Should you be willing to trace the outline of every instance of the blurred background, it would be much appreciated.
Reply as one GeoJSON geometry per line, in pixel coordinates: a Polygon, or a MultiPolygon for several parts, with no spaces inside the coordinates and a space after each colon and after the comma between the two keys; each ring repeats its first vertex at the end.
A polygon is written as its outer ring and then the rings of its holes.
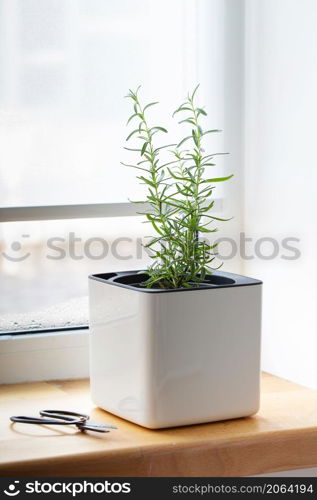
{"type": "MultiPolygon", "coordinates": [[[[198,101],[208,112],[206,126],[223,130],[222,134],[208,136],[205,147],[211,152],[230,152],[229,156],[219,157],[214,173],[234,174],[233,180],[218,187],[215,192],[217,214],[235,218],[219,227],[219,262],[223,261],[223,269],[263,279],[263,369],[317,389],[315,351],[317,346],[314,310],[316,299],[314,257],[316,253],[316,188],[315,145],[317,106],[317,4],[315,0],[96,0],[0,0],[0,206],[16,207],[127,203],[131,199],[142,199],[142,190],[135,178],[135,171],[121,165],[120,161],[131,162],[132,157],[123,148],[129,129],[125,125],[130,112],[130,103],[122,97],[140,84],[143,101],[160,101],[151,114],[154,123],[169,128],[169,139],[161,138],[162,144],[175,141],[186,133],[171,116],[188,92],[200,83],[198,101]]],[[[138,215],[71,219],[24,221],[0,218],[0,331],[4,333],[84,326],[88,321],[87,278],[90,273],[143,268],[150,260],[140,245],[150,230],[138,215]]]]}

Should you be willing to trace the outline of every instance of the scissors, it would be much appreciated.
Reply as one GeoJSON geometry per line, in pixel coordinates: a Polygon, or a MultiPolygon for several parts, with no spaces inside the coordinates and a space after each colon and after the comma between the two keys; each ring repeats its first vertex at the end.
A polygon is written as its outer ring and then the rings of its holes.
{"type": "Polygon", "coordinates": [[[118,429],[114,425],[93,421],[91,421],[88,415],[79,413],[61,410],[44,410],[39,412],[42,417],[48,417],[46,418],[19,416],[14,416],[10,417],[11,422],[16,422],[29,424],[52,425],[75,425],[79,430],[83,431],[87,430],[104,433],[109,432],[109,429],[118,429]]]}

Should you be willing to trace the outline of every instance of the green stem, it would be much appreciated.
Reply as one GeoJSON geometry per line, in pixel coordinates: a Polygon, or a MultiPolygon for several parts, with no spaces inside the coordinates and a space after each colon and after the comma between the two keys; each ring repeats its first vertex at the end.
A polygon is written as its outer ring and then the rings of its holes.
{"type": "MultiPolygon", "coordinates": [[[[167,252],[171,259],[172,263],[173,253],[172,243],[170,238],[168,238],[168,229],[166,221],[166,217],[164,213],[163,206],[161,199],[161,194],[159,190],[160,184],[157,177],[157,169],[155,163],[155,155],[154,150],[153,139],[152,134],[144,114],[143,110],[137,98],[136,103],[137,105],[144,124],[147,140],[149,149],[148,149],[147,153],[149,153],[150,159],[150,173],[153,184],[154,184],[155,200],[157,210],[157,214],[165,237],[163,241],[166,242],[168,247],[167,252]]],[[[173,266],[171,265],[172,274],[172,278],[174,286],[176,287],[176,283],[175,279],[173,266]]]]}

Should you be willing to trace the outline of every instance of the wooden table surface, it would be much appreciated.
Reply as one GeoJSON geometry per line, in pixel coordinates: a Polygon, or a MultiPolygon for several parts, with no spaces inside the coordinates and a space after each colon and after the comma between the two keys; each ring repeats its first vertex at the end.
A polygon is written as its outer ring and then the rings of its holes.
{"type": "Polygon", "coordinates": [[[93,406],[89,396],[89,381],[82,380],[45,382],[0,386],[0,476],[48,477],[53,476],[104,476],[108,477],[155,476],[244,476],[284,470],[317,466],[317,392],[264,373],[262,383],[261,410],[256,416],[228,421],[177,428],[158,430],[148,430],[107,413],[93,406]],[[70,427],[60,427],[14,424],[8,420],[11,415],[36,415],[39,409],[69,409],[90,414],[92,419],[116,424],[119,428],[107,434],[82,433],[70,427]]]}

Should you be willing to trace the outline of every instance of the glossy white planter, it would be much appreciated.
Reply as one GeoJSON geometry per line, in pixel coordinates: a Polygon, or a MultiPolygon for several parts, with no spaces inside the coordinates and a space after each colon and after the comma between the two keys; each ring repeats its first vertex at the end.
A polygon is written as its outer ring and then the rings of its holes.
{"type": "Polygon", "coordinates": [[[149,428],[159,428],[199,423],[247,416],[256,413],[259,407],[261,298],[262,285],[260,281],[218,271],[212,278],[218,282],[225,280],[227,284],[212,286],[203,289],[171,291],[147,290],[108,280],[124,277],[128,273],[108,274],[91,276],[89,280],[90,294],[90,365],[92,398],[96,405],[119,416],[149,428]]]}

